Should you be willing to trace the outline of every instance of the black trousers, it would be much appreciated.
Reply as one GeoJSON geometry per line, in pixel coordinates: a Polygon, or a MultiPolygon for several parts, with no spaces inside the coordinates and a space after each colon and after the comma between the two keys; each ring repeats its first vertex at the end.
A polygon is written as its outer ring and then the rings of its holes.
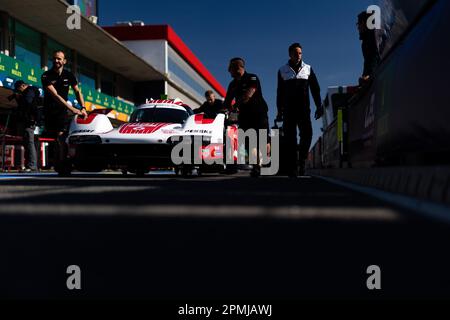
{"type": "Polygon", "coordinates": [[[73,116],[69,116],[66,112],[56,113],[58,114],[46,113],[45,116],[45,128],[46,136],[56,139],[55,148],[54,166],[57,171],[65,165],[67,159],[68,151],[68,147],[65,142],[73,116]],[[59,134],[62,133],[62,135],[59,134]]]}
{"type": "Polygon", "coordinates": [[[309,108],[301,108],[297,106],[286,109],[284,116],[284,130],[287,147],[286,155],[288,158],[286,162],[289,170],[295,170],[297,167],[299,159],[303,161],[307,159],[308,153],[311,145],[313,132],[311,121],[311,112],[309,108]],[[298,146],[297,133],[297,128],[299,132],[300,143],[298,146]]]}

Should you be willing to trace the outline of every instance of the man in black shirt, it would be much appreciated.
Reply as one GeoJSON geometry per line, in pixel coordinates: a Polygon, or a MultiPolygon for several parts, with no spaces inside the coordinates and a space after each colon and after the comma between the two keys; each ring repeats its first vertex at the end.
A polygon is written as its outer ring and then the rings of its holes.
{"type": "Polygon", "coordinates": [[[205,94],[206,102],[202,104],[202,106],[194,110],[194,114],[204,113],[205,117],[206,118],[211,119],[215,119],[218,114],[222,112],[223,112],[223,101],[218,99],[216,99],[214,92],[210,90],[209,90],[205,92],[205,94]]]}
{"type": "Polygon", "coordinates": [[[15,113],[17,121],[18,134],[23,137],[23,145],[25,149],[26,167],[24,172],[35,172],[38,170],[37,163],[37,154],[35,142],[35,130],[39,120],[39,115],[37,103],[40,95],[39,89],[31,86],[21,80],[19,80],[14,83],[15,93],[11,99],[16,99],[16,101],[18,106],[15,113]]]}
{"type": "Polygon", "coordinates": [[[289,53],[290,59],[287,64],[281,67],[278,73],[277,106],[278,110],[277,120],[284,119],[284,129],[286,140],[288,147],[288,156],[289,176],[294,178],[298,175],[303,175],[305,170],[305,163],[311,144],[313,134],[310,113],[310,103],[309,92],[311,91],[317,110],[315,114],[315,120],[321,118],[323,114],[323,110],[320,93],[320,87],[316,76],[311,66],[304,63],[302,56],[302,46],[298,43],[294,43],[289,48],[289,53]],[[297,128],[298,126],[300,137],[300,145],[297,149],[297,128]]]}
{"type": "Polygon", "coordinates": [[[372,15],[364,11],[358,15],[358,20],[357,25],[360,39],[362,43],[362,51],[364,59],[364,67],[362,76],[359,80],[360,84],[364,84],[370,82],[371,78],[372,78],[375,71],[381,60],[377,41],[376,34],[376,30],[370,30],[367,25],[367,21],[372,15]]]}
{"type": "Polygon", "coordinates": [[[64,69],[64,66],[67,62],[64,51],[55,51],[53,55],[53,68],[43,74],[41,79],[44,90],[44,108],[46,128],[47,133],[48,133],[57,139],[57,157],[55,167],[56,171],[62,175],[69,173],[69,169],[65,166],[65,162],[67,155],[67,148],[65,141],[69,125],[73,115],[78,115],[86,118],[87,113],[84,107],[84,100],[79,88],[77,79],[71,72],[64,69]],[[70,86],[74,90],[77,100],[82,108],[81,110],[74,107],[68,102],[68,95],[70,86]]]}
{"type": "MultiPolygon", "coordinates": [[[[257,131],[261,129],[269,131],[268,118],[268,106],[262,95],[262,91],[259,79],[255,74],[250,74],[245,71],[245,61],[241,58],[233,58],[230,62],[228,70],[234,80],[229,85],[224,103],[224,107],[230,110],[234,108],[238,110],[238,120],[239,128],[245,131],[249,129],[254,129],[257,131]],[[232,107],[233,100],[235,100],[235,105],[232,107]]],[[[253,169],[251,174],[254,178],[260,175],[260,162],[258,159],[258,165],[253,165],[253,169]]],[[[248,151],[254,153],[258,151],[255,149],[248,151]]]]}

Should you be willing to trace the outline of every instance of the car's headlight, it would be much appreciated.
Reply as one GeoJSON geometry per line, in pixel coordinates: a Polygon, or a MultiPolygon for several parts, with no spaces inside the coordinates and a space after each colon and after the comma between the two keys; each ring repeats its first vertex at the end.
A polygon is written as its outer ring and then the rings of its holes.
{"type": "Polygon", "coordinates": [[[101,138],[99,136],[95,135],[79,135],[77,136],[73,136],[69,138],[69,144],[101,144],[102,142],[101,138]]]}

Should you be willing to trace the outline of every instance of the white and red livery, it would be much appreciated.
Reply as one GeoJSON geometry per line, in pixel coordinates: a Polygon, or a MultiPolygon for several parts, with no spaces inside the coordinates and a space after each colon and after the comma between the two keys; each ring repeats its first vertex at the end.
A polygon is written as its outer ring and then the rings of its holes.
{"type": "MultiPolygon", "coordinates": [[[[89,114],[86,119],[75,117],[71,124],[67,141],[69,146],[69,157],[72,168],[79,171],[98,172],[107,169],[121,169],[125,172],[134,172],[141,175],[152,169],[176,168],[171,158],[171,153],[174,146],[173,137],[202,137],[203,143],[198,151],[202,159],[216,159],[225,157],[224,143],[227,134],[237,139],[235,127],[225,127],[225,114],[220,114],[214,119],[206,119],[203,114],[194,114],[191,108],[178,99],[172,100],[150,100],[136,109],[131,116],[129,122],[114,128],[107,115],[108,109],[97,110],[89,114]]],[[[223,170],[226,165],[219,165],[223,170]]]]}

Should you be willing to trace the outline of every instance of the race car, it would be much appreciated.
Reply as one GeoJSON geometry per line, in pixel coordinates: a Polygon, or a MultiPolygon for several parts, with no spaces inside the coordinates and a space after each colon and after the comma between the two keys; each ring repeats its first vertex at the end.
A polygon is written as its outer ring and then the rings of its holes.
{"type": "MultiPolygon", "coordinates": [[[[191,108],[178,99],[171,100],[149,100],[134,111],[129,121],[115,129],[107,116],[109,109],[96,110],[88,115],[86,119],[75,117],[71,124],[67,141],[69,148],[68,156],[69,172],[73,169],[85,172],[99,172],[106,169],[120,170],[124,173],[132,172],[142,176],[150,170],[169,169],[174,169],[177,174],[190,175],[194,169],[197,173],[209,171],[218,172],[226,170],[224,146],[227,134],[231,136],[233,147],[237,146],[237,126],[226,127],[225,114],[220,114],[214,119],[206,119],[203,114],[194,114],[191,108]],[[174,163],[172,155],[173,148],[188,138],[201,139],[201,143],[196,150],[192,150],[191,162],[174,163]],[[213,165],[205,164],[205,160],[224,159],[221,163],[213,165]],[[202,163],[194,162],[194,156],[201,159],[202,163]]],[[[234,149],[233,155],[237,154],[234,149]]]]}

